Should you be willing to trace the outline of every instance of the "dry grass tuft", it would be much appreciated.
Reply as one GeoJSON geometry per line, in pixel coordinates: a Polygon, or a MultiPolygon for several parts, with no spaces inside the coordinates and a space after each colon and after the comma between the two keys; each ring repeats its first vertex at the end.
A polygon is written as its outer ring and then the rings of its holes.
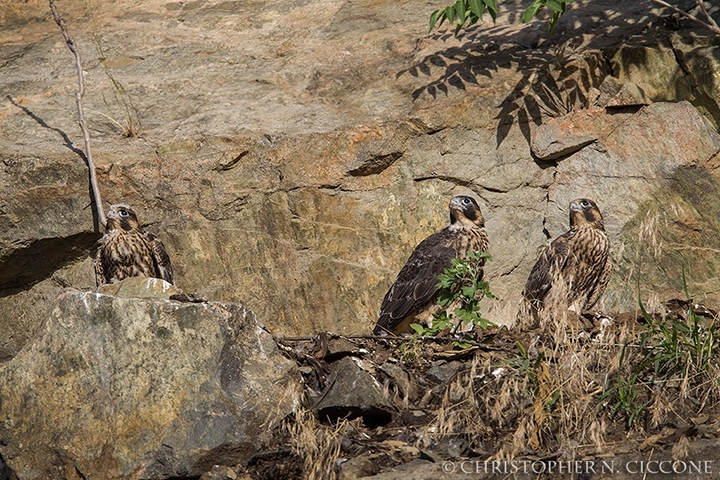
{"type": "Polygon", "coordinates": [[[334,480],[338,477],[337,463],[340,453],[342,433],[347,430],[349,425],[346,420],[340,421],[334,426],[326,426],[318,422],[313,412],[298,406],[292,419],[286,422],[285,426],[290,436],[290,446],[293,453],[303,459],[304,474],[303,478],[307,480],[334,480]]]}
{"type": "Polygon", "coordinates": [[[689,446],[689,442],[687,437],[683,435],[672,448],[672,457],[674,461],[678,461],[686,459],[688,455],[689,446]]]}
{"type": "MultiPolygon", "coordinates": [[[[476,355],[469,369],[460,372],[448,387],[434,422],[428,429],[442,435],[463,435],[476,447],[494,443],[494,459],[505,460],[526,454],[556,454],[560,460],[568,460],[588,452],[598,453],[607,449],[609,431],[618,432],[624,428],[641,436],[666,428],[679,418],[698,413],[720,402],[720,364],[716,355],[720,342],[716,337],[714,321],[694,314],[690,302],[667,306],[662,313],[621,322],[593,324],[593,319],[580,315],[559,301],[538,312],[539,328],[518,337],[518,355],[476,355]]],[[[684,451],[679,445],[674,452],[680,459],[684,451]]]]}

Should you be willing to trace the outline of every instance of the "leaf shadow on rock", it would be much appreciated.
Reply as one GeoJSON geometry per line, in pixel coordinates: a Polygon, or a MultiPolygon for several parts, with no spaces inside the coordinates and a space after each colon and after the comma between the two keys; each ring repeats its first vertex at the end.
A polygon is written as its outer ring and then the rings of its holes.
{"type": "MultiPolygon", "coordinates": [[[[530,145],[530,121],[540,126],[543,115],[560,116],[578,108],[583,108],[589,99],[588,92],[591,88],[597,88],[612,70],[603,49],[629,43],[637,45],[654,44],[664,41],[670,32],[669,27],[650,11],[648,4],[609,6],[588,4],[566,13],[560,20],[554,33],[548,37],[546,21],[535,21],[523,26],[504,25],[487,28],[479,26],[468,29],[458,38],[462,43],[428,55],[417,63],[398,73],[397,77],[408,74],[417,77],[429,77],[430,81],[413,91],[412,98],[416,100],[426,93],[435,99],[439,94],[449,95],[451,89],[466,91],[469,86],[480,86],[480,77],[502,80],[498,73],[502,70],[518,70],[522,75],[499,105],[500,111],[495,118],[498,122],[496,139],[498,146],[503,142],[516,122],[530,145]]],[[[453,38],[451,33],[433,34],[430,39],[446,42],[453,38]]]]}

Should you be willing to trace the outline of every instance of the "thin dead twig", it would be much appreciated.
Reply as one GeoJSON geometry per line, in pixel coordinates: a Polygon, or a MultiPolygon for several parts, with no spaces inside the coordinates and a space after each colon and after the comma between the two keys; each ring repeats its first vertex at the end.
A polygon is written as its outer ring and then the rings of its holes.
{"type": "Polygon", "coordinates": [[[75,43],[69,34],[65,23],[61,16],[60,16],[53,0],[49,0],[49,5],[55,21],[60,28],[64,39],[70,51],[74,54],[78,79],[78,90],[75,94],[79,120],[78,121],[83,134],[84,139],[86,160],[89,172],[90,182],[96,208],[97,217],[99,222],[103,228],[106,224],[106,220],[96,176],[96,171],[92,157],[90,145],[90,136],[85,121],[82,100],[84,93],[84,81],[83,70],[80,55],[75,43]]]}
{"type": "Polygon", "coordinates": [[[710,16],[706,9],[703,0],[698,0],[697,4],[709,20],[708,23],[662,0],[651,0],[656,4],[669,9],[683,16],[688,19],[701,25],[719,35],[720,35],[720,28],[714,20],[710,16]]]}
{"type": "Polygon", "coordinates": [[[719,30],[720,32],[720,28],[713,18],[710,16],[709,12],[708,12],[703,0],[697,0],[697,4],[707,19],[708,23],[719,30]]]}
{"type": "MultiPolygon", "coordinates": [[[[424,341],[430,341],[449,342],[458,341],[478,348],[485,351],[494,351],[509,352],[513,351],[505,348],[492,346],[471,340],[450,337],[436,336],[419,336],[418,339],[424,341]]],[[[413,337],[373,335],[346,335],[330,334],[330,338],[360,339],[396,341],[403,342],[408,340],[413,337]]],[[[280,343],[285,342],[301,342],[314,340],[316,336],[298,337],[289,337],[275,336],[275,341],[280,343]]]]}

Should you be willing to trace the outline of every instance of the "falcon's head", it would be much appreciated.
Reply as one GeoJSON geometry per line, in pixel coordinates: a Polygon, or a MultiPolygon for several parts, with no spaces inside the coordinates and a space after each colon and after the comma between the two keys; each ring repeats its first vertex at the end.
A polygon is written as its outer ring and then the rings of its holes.
{"type": "Polygon", "coordinates": [[[475,199],[469,196],[461,195],[457,195],[451,198],[449,205],[451,225],[474,226],[484,227],[484,219],[479,206],[475,199]]]}
{"type": "Polygon", "coordinates": [[[116,205],[111,205],[107,215],[107,220],[106,231],[120,229],[124,231],[130,231],[134,229],[138,229],[140,226],[136,213],[126,204],[114,204],[116,205]]]}
{"type": "Polygon", "coordinates": [[[604,229],[603,217],[599,209],[594,201],[584,198],[580,198],[570,202],[570,224],[571,228],[588,227],[600,229],[604,229]]]}

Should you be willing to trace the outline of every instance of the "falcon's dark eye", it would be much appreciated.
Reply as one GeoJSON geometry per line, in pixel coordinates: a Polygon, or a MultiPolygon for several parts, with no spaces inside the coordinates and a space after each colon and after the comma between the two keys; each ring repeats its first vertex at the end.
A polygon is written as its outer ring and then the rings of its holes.
{"type": "Polygon", "coordinates": [[[464,197],[462,201],[464,205],[465,203],[466,205],[471,203],[470,199],[466,197],[465,198],[464,197]]]}
{"type": "Polygon", "coordinates": [[[590,203],[587,201],[585,200],[581,202],[581,206],[584,208],[586,208],[590,206],[590,203]]]}
{"type": "Polygon", "coordinates": [[[126,217],[130,214],[125,210],[123,209],[121,210],[119,211],[121,212],[119,212],[121,216],[126,217]]]}

